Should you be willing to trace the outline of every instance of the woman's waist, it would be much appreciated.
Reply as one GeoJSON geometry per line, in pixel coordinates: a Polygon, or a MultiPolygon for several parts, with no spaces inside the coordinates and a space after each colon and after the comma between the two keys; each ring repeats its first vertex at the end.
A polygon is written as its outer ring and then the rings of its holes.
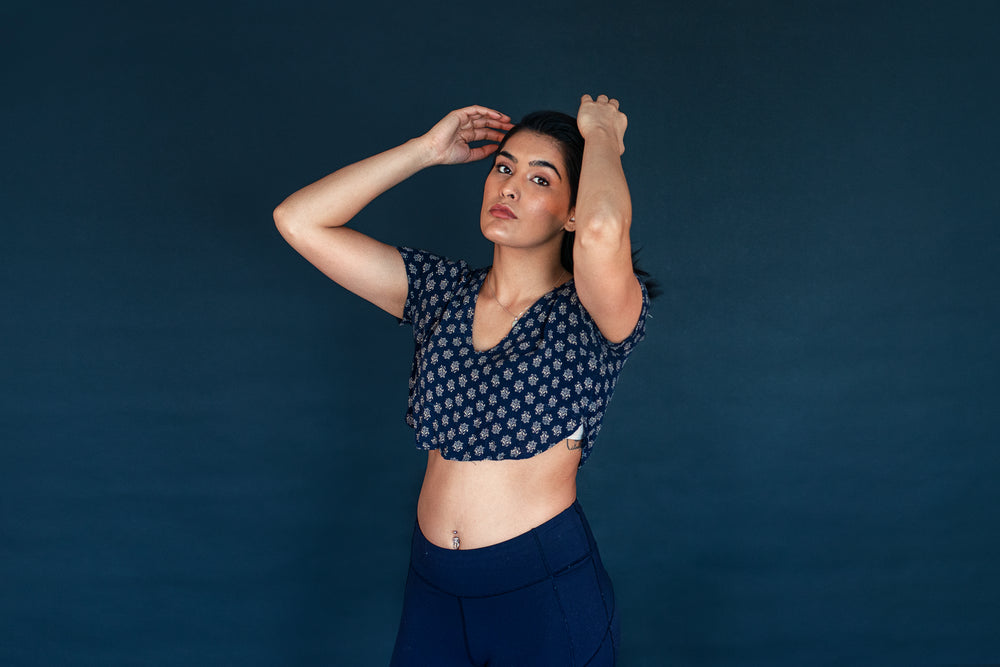
{"type": "Polygon", "coordinates": [[[529,531],[554,517],[571,505],[576,497],[576,473],[580,452],[550,451],[531,459],[512,461],[457,462],[443,459],[436,450],[428,455],[428,464],[418,503],[418,523],[428,542],[444,548],[476,549],[499,543],[529,531]]]}
{"type": "Polygon", "coordinates": [[[584,565],[591,556],[600,564],[600,558],[588,524],[579,503],[574,501],[565,509],[541,524],[513,537],[492,545],[471,549],[459,549],[443,548],[430,542],[419,525],[414,529],[411,556],[411,566],[416,574],[438,588],[453,595],[479,597],[495,595],[534,584],[573,568],[584,565]]]}

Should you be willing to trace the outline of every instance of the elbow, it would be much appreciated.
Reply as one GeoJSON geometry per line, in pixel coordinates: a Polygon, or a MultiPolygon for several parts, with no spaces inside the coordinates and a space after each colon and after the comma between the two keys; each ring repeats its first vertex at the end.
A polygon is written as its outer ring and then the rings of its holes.
{"type": "Polygon", "coordinates": [[[590,246],[602,246],[606,248],[617,246],[623,242],[628,242],[631,219],[630,216],[616,212],[611,214],[594,216],[578,222],[575,229],[576,233],[576,242],[590,246]]]}
{"type": "Polygon", "coordinates": [[[280,233],[286,238],[292,234],[294,227],[294,217],[286,199],[276,207],[273,212],[273,218],[275,225],[280,233]]]}

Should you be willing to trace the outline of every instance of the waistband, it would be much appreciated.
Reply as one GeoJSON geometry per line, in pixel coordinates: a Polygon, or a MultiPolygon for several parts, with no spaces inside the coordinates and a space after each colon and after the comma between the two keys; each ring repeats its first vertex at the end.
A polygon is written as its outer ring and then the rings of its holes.
{"type": "Polygon", "coordinates": [[[539,582],[584,560],[591,555],[599,559],[592,533],[579,502],[575,500],[572,505],[548,521],[520,535],[500,543],[482,548],[453,550],[440,547],[429,542],[416,524],[413,534],[411,553],[411,567],[417,574],[431,585],[449,594],[462,597],[482,597],[501,594],[539,582]]]}

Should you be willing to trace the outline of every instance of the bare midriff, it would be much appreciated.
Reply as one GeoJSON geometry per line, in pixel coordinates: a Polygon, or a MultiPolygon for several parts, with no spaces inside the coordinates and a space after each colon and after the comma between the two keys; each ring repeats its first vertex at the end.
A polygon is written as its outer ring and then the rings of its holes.
{"type": "Polygon", "coordinates": [[[581,454],[580,449],[570,449],[564,440],[542,453],[527,459],[497,461],[455,461],[443,459],[438,450],[430,451],[417,509],[418,521],[422,533],[433,544],[446,548],[473,549],[500,543],[524,533],[554,517],[571,505],[576,497],[576,476],[581,454]]]}

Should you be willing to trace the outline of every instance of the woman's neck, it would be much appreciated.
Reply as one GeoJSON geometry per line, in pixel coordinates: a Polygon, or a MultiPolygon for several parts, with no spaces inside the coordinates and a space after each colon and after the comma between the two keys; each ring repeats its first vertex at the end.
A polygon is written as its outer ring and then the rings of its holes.
{"type": "Polygon", "coordinates": [[[572,275],[561,266],[558,255],[541,257],[539,252],[528,252],[495,246],[493,264],[487,279],[494,297],[508,307],[524,301],[533,301],[561,284],[572,275]]]}

